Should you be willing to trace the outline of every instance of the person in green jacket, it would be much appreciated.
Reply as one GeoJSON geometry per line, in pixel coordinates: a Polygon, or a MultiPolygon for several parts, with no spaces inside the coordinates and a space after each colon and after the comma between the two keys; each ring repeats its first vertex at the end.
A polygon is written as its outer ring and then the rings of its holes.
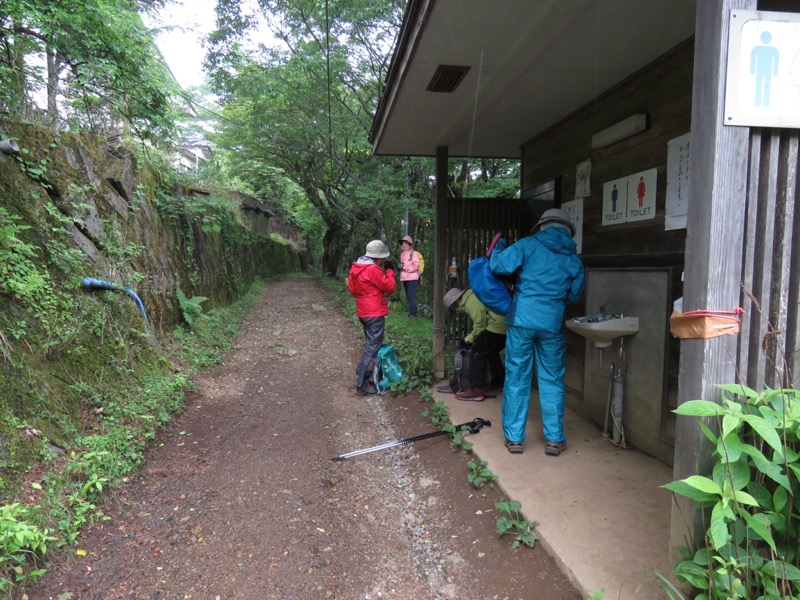
{"type": "Polygon", "coordinates": [[[506,328],[504,317],[488,309],[478,298],[471,289],[462,290],[458,288],[452,288],[444,295],[445,310],[466,314],[472,322],[472,329],[465,337],[462,344],[470,347],[470,365],[469,380],[471,387],[455,394],[459,400],[472,401],[483,401],[486,386],[487,366],[491,376],[489,387],[502,388],[504,384],[505,370],[499,353],[505,348],[506,328]]]}

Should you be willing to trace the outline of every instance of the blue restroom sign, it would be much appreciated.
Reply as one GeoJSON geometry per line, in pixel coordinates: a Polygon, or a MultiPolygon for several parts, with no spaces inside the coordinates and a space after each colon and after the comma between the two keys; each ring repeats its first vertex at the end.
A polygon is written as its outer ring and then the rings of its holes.
{"type": "Polygon", "coordinates": [[[800,13],[732,10],[730,16],[730,28],[725,96],[725,125],[800,128],[800,13]]]}
{"type": "Polygon", "coordinates": [[[603,183],[602,226],[617,225],[625,223],[627,219],[628,189],[628,178],[624,177],[619,179],[603,183]]]}

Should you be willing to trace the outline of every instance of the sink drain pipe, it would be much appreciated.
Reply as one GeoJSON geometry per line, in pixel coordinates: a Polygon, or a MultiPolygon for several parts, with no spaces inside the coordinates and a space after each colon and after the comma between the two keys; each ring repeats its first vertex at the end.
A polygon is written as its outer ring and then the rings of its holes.
{"type": "Polygon", "coordinates": [[[615,445],[620,446],[624,446],[624,432],[622,424],[623,414],[624,377],[619,370],[618,374],[614,376],[613,380],[614,398],[611,407],[611,416],[613,423],[613,434],[612,439],[615,445]]]}
{"type": "Polygon", "coordinates": [[[99,289],[118,292],[121,291],[131,297],[134,301],[142,314],[144,319],[147,320],[146,312],[142,301],[134,291],[127,287],[122,288],[116,284],[106,281],[88,277],[84,277],[81,284],[88,289],[99,289]]]}
{"type": "Polygon", "coordinates": [[[604,425],[602,435],[605,439],[611,437],[614,444],[621,447],[625,447],[623,420],[624,398],[624,367],[623,338],[620,337],[619,363],[612,362],[607,373],[604,369],[604,348],[599,348],[600,354],[600,368],[602,376],[610,379],[604,416],[604,425]],[[611,428],[613,432],[609,433],[609,415],[612,422],[611,428]]]}

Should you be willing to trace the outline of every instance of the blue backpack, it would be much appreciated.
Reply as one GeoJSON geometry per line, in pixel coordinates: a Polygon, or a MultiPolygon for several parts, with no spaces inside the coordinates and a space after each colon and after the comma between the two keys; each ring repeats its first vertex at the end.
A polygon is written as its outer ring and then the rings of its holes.
{"type": "Polygon", "coordinates": [[[485,257],[479,257],[471,260],[468,269],[468,277],[471,288],[481,302],[490,310],[501,315],[506,315],[510,309],[512,297],[511,289],[512,285],[509,281],[501,278],[493,273],[490,267],[490,259],[493,249],[499,245],[501,250],[505,248],[507,244],[501,233],[496,233],[487,252],[485,257]]]}
{"type": "Polygon", "coordinates": [[[394,347],[388,344],[382,344],[378,352],[377,359],[377,366],[376,370],[379,370],[380,376],[375,377],[376,387],[381,391],[385,390],[393,383],[399,382],[403,376],[403,370],[400,365],[395,353],[394,347]]]}

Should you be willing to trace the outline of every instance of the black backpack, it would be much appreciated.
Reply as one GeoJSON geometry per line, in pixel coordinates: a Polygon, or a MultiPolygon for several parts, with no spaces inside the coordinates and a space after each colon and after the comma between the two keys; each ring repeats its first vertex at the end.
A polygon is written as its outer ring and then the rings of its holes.
{"type": "Polygon", "coordinates": [[[453,375],[450,380],[450,391],[453,393],[466,390],[472,387],[469,377],[470,370],[471,352],[469,348],[457,350],[455,357],[455,367],[453,375]]]}

